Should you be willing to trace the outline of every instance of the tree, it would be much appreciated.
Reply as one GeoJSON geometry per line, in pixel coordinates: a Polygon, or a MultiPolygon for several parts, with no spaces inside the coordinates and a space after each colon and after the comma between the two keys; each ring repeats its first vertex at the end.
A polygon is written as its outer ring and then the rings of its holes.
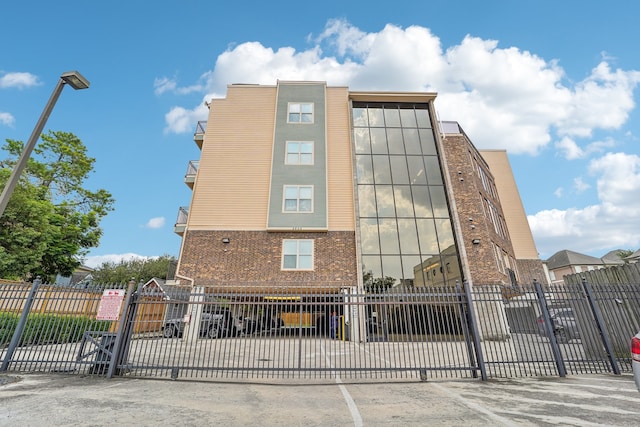
{"type": "Polygon", "coordinates": [[[366,271],[363,275],[363,281],[365,292],[378,294],[383,293],[393,286],[395,282],[395,278],[388,276],[376,278],[373,277],[372,273],[366,271]]]}
{"type": "MultiPolygon", "coordinates": [[[[42,136],[42,141],[36,146],[4,213],[0,219],[0,277],[15,278],[26,278],[38,275],[48,279],[57,274],[69,275],[80,265],[82,257],[93,247],[98,245],[103,230],[99,227],[100,220],[112,210],[114,201],[110,193],[103,189],[91,191],[83,187],[84,182],[92,171],[95,159],[87,155],[86,148],[80,139],[71,133],[50,131],[42,136]]],[[[0,188],[4,187],[9,176],[9,171],[16,163],[25,145],[21,141],[7,140],[4,149],[9,153],[9,157],[1,161],[0,188]]]]}
{"type": "Polygon", "coordinates": [[[623,250],[625,249],[623,249],[616,251],[616,255],[622,260],[626,263],[629,261],[624,259],[634,253],[634,251],[630,249],[623,250]]]}
{"type": "Polygon", "coordinates": [[[153,278],[166,279],[169,269],[170,264],[176,261],[175,257],[166,254],[155,258],[122,260],[118,263],[110,262],[104,263],[92,272],[93,281],[97,283],[122,283],[127,282],[132,279],[138,282],[146,282],[153,278]]]}

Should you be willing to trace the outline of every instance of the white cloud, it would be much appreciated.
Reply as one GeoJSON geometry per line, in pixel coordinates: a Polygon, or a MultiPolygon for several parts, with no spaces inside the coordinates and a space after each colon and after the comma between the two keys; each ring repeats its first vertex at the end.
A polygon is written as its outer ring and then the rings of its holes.
{"type": "Polygon", "coordinates": [[[589,184],[584,182],[581,176],[576,178],[574,178],[574,188],[578,194],[583,192],[590,188],[589,184]]]}
{"type": "Polygon", "coordinates": [[[558,198],[561,198],[563,195],[564,189],[562,187],[558,187],[554,192],[553,194],[558,198]]]}
{"type": "Polygon", "coordinates": [[[15,119],[13,115],[9,113],[5,112],[0,112],[0,122],[4,125],[12,127],[15,123],[15,119]]]}
{"type": "Polygon", "coordinates": [[[539,250],[546,258],[558,250],[580,246],[583,252],[598,251],[616,247],[627,248],[637,248],[640,244],[640,230],[637,219],[640,215],[640,156],[622,153],[609,153],[590,162],[589,172],[597,177],[597,190],[599,203],[582,208],[573,208],[565,210],[552,209],[540,211],[534,215],[529,215],[528,219],[539,250]]]}
{"type": "Polygon", "coordinates": [[[123,261],[136,260],[146,260],[155,258],[157,257],[145,256],[133,253],[125,253],[123,254],[113,254],[90,256],[84,260],[83,265],[92,268],[97,268],[101,266],[105,263],[113,263],[117,264],[123,261]]]}
{"type": "Polygon", "coordinates": [[[9,88],[16,88],[21,89],[25,88],[39,85],[40,83],[37,77],[31,73],[23,72],[14,72],[12,73],[7,73],[0,77],[0,89],[9,88]]]}
{"type": "MultiPolygon", "coordinates": [[[[343,20],[331,20],[317,39],[309,39],[314,44],[306,50],[298,51],[291,47],[269,48],[257,42],[246,42],[229,49],[218,56],[214,69],[202,76],[200,80],[206,80],[206,92],[224,95],[227,84],[238,83],[275,84],[277,80],[320,80],[332,85],[346,85],[355,90],[438,91],[437,105],[441,119],[458,121],[479,148],[508,148],[510,153],[538,153],[552,141],[552,130],[557,129],[561,136],[578,137],[590,136],[595,129],[608,129],[621,127],[634,107],[633,91],[640,81],[640,73],[635,71],[612,70],[606,61],[599,63],[584,80],[573,85],[566,84],[564,71],[555,60],[547,61],[529,52],[514,47],[500,48],[497,41],[467,36],[458,44],[443,50],[439,38],[423,27],[412,26],[405,29],[389,24],[377,33],[366,33],[343,20]],[[336,55],[323,54],[323,47],[336,55]]],[[[193,108],[175,107],[166,115],[167,131],[179,133],[192,130],[195,118],[204,119],[202,105],[193,108]]],[[[178,90],[173,80],[165,79],[157,83],[156,91],[178,90]]],[[[567,146],[559,145],[560,151],[566,150],[567,146]]]]}
{"type": "Polygon", "coordinates": [[[179,87],[176,79],[172,79],[165,77],[160,78],[156,78],[154,82],[154,92],[156,95],[160,95],[166,92],[172,92],[181,95],[189,94],[189,93],[202,91],[204,89],[203,85],[199,84],[195,84],[187,87],[179,87]]]}
{"type": "Polygon", "coordinates": [[[145,226],[146,228],[155,229],[161,228],[164,226],[165,222],[165,218],[163,217],[155,217],[153,218],[152,218],[147,222],[145,226]]]}
{"type": "MultiPolygon", "coordinates": [[[[438,93],[436,104],[440,120],[457,120],[477,147],[507,149],[510,154],[537,155],[553,151],[571,161],[586,161],[600,155],[590,163],[589,171],[597,182],[598,201],[586,206],[565,210],[547,209],[529,217],[534,235],[542,252],[564,248],[636,247],[640,244],[639,231],[632,219],[637,216],[640,190],[636,156],[624,154],[606,154],[606,150],[616,145],[614,138],[606,135],[596,142],[592,135],[620,129],[628,120],[630,112],[635,108],[634,91],[640,83],[640,71],[611,68],[611,58],[603,54],[599,62],[579,80],[568,78],[557,59],[547,59],[513,46],[501,47],[498,40],[487,40],[468,35],[457,44],[443,47],[440,39],[427,28],[418,26],[403,28],[389,24],[377,32],[365,32],[343,20],[331,20],[317,37],[308,37],[309,47],[299,51],[291,47],[270,47],[254,41],[238,44],[218,55],[214,68],[203,75],[193,87],[202,83],[206,101],[211,96],[225,96],[227,84],[250,83],[273,85],[279,80],[324,80],[330,85],[347,85],[353,90],[433,91],[438,93]]],[[[197,120],[206,120],[207,110],[200,104],[192,108],[177,105],[165,116],[167,132],[191,132],[197,120]]],[[[171,79],[157,84],[157,90],[179,90],[171,79]]],[[[587,182],[577,179],[573,187],[586,198],[587,182]]],[[[563,197],[562,187],[553,192],[556,197],[563,197]]],[[[631,140],[635,138],[632,134],[625,137],[631,140]]]]}

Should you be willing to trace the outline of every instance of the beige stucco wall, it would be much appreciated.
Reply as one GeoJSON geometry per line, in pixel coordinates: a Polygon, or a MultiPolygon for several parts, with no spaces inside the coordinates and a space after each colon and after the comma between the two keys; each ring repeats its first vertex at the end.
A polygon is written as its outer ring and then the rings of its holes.
{"type": "MultiPolygon", "coordinates": [[[[233,85],[228,87],[226,99],[212,99],[197,178],[194,185],[187,226],[188,230],[266,230],[269,199],[269,194],[277,86],[233,85]]],[[[327,88],[327,112],[328,224],[330,230],[355,230],[354,214],[348,88],[327,88]]]]}
{"type": "Polygon", "coordinates": [[[194,230],[257,230],[266,228],[276,97],[276,86],[229,86],[226,99],[213,99],[210,105],[210,109],[197,178],[194,186],[187,228],[194,230]]]}

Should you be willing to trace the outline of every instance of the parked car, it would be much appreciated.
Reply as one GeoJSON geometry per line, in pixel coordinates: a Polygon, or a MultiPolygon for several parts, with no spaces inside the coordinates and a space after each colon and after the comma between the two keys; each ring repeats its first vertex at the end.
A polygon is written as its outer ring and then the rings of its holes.
{"type": "Polygon", "coordinates": [[[640,332],[631,339],[631,347],[632,365],[635,382],[637,388],[640,392],[640,332]]]}
{"type": "MultiPolygon", "coordinates": [[[[550,308],[549,312],[552,325],[552,329],[558,343],[567,343],[574,339],[579,339],[580,335],[572,308],[550,308]]],[[[537,319],[538,326],[540,335],[544,336],[548,336],[547,329],[544,321],[544,317],[541,314],[537,319]]]]}
{"type": "MultiPolygon", "coordinates": [[[[199,335],[202,337],[215,338],[233,336],[238,335],[243,329],[242,320],[233,316],[230,310],[226,308],[215,308],[214,310],[202,312],[199,335]]],[[[184,331],[185,326],[184,317],[167,319],[162,328],[163,336],[167,338],[176,337],[181,337],[184,331]]]]}

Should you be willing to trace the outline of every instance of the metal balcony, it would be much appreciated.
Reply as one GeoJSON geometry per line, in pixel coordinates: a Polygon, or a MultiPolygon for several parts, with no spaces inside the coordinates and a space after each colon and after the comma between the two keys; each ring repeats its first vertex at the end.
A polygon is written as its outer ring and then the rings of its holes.
{"type": "Polygon", "coordinates": [[[189,210],[189,206],[181,206],[179,210],[176,222],[174,226],[174,233],[178,234],[179,236],[183,236],[185,230],[187,225],[188,216],[189,210]]]}
{"type": "Polygon", "coordinates": [[[207,121],[198,121],[194,135],[194,140],[200,149],[202,149],[202,143],[203,145],[205,130],[206,132],[207,121]]]}
{"type": "Polygon", "coordinates": [[[191,160],[188,164],[187,170],[185,176],[184,181],[190,189],[193,189],[194,184],[199,166],[199,160],[191,160]]]}

